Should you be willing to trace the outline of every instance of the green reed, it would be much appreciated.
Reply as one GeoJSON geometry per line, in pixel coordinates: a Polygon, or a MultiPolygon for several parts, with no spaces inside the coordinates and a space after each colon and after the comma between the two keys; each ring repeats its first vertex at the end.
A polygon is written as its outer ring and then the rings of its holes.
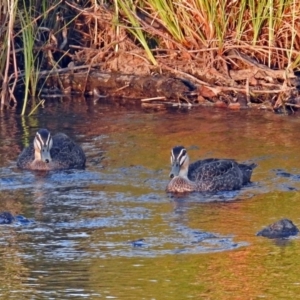
{"type": "Polygon", "coordinates": [[[25,114],[29,93],[33,96],[35,96],[38,79],[38,76],[36,71],[35,64],[36,57],[34,53],[35,28],[30,11],[31,8],[27,9],[24,1],[24,10],[19,10],[18,16],[20,21],[23,44],[24,62],[24,81],[25,85],[24,98],[23,106],[21,115],[25,114]]]}
{"type": "MultiPolygon", "coordinates": [[[[286,65],[287,53],[283,56],[277,56],[278,47],[292,54],[292,60],[298,64],[298,57],[295,52],[300,50],[296,38],[292,37],[294,33],[300,16],[300,6],[299,1],[294,0],[243,0],[239,1],[195,0],[179,0],[175,1],[165,0],[155,0],[141,1],[136,2],[137,7],[144,11],[156,21],[163,25],[166,30],[170,35],[168,40],[173,40],[180,45],[181,49],[192,50],[200,49],[204,46],[209,50],[216,47],[220,50],[219,53],[224,53],[227,48],[234,49],[235,47],[240,50],[240,44],[245,48],[248,44],[250,52],[256,54],[258,59],[264,60],[270,68],[275,64],[286,65]]],[[[152,34],[151,22],[148,26],[139,26],[138,19],[135,13],[129,14],[128,9],[124,10],[126,6],[125,1],[119,0],[118,2],[121,10],[128,19],[128,23],[133,24],[139,31],[139,35],[152,34]]],[[[162,34],[157,34],[158,48],[166,48],[170,47],[174,48],[174,43],[168,43],[162,34]]]]}
{"type": "MultiPolygon", "coordinates": [[[[52,56],[51,51],[47,50],[47,47],[51,47],[51,39],[55,39],[54,33],[65,30],[57,27],[56,14],[59,4],[63,1],[45,1],[31,0],[25,3],[25,0],[23,0],[23,7],[18,9],[18,15],[20,23],[20,34],[22,35],[24,59],[24,99],[22,111],[22,115],[24,115],[27,106],[29,94],[32,98],[38,95],[37,89],[40,79],[40,72],[42,68],[42,65],[51,65],[54,70],[60,61],[54,61],[52,56]]],[[[44,82],[41,86],[45,85],[45,80],[44,82]]]]}
{"type": "Polygon", "coordinates": [[[131,0],[129,1],[117,0],[117,4],[122,11],[125,15],[128,21],[128,24],[127,29],[139,42],[143,47],[149,59],[153,65],[157,65],[156,59],[154,57],[148,44],[145,36],[145,32],[142,29],[136,14],[135,7],[135,6],[131,0]]]}
{"type": "Polygon", "coordinates": [[[150,0],[146,2],[148,3],[148,5],[157,13],[157,17],[158,17],[169,32],[176,41],[181,42],[185,39],[182,29],[180,25],[180,16],[178,15],[179,9],[179,2],[167,0],[150,0]]]}

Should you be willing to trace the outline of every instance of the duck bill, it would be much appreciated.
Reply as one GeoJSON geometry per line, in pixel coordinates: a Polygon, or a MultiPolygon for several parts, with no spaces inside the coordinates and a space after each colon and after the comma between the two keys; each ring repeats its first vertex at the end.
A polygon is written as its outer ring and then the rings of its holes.
{"type": "Polygon", "coordinates": [[[179,175],[180,170],[180,166],[177,162],[177,164],[173,164],[171,170],[171,171],[169,175],[170,178],[173,178],[179,175]]]}
{"type": "Polygon", "coordinates": [[[51,162],[52,159],[51,158],[50,152],[48,148],[48,147],[43,146],[40,153],[41,153],[41,159],[42,161],[47,163],[51,162]]]}

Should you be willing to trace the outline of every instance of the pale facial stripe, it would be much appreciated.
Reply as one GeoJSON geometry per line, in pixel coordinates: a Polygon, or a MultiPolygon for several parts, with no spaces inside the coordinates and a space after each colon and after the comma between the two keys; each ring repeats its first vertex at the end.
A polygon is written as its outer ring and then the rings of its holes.
{"type": "Polygon", "coordinates": [[[50,142],[52,138],[50,133],[49,135],[48,133],[47,141],[46,139],[45,145],[42,138],[40,134],[37,131],[36,136],[38,143],[40,151],[43,147],[46,147],[48,151],[50,150],[49,147],[51,143],[52,142],[50,142]]]}
{"type": "MultiPolygon", "coordinates": [[[[184,162],[185,160],[187,155],[186,154],[186,149],[184,148],[182,148],[177,157],[177,158],[179,161],[180,167],[184,162]]],[[[172,148],[171,155],[171,165],[176,159],[173,149],[172,148]]]]}
{"type": "Polygon", "coordinates": [[[173,154],[173,150],[172,148],[171,155],[171,165],[175,159],[174,152],[173,154]]]}
{"type": "Polygon", "coordinates": [[[180,152],[178,156],[180,164],[180,166],[183,164],[186,158],[186,150],[183,148],[180,152]]]}

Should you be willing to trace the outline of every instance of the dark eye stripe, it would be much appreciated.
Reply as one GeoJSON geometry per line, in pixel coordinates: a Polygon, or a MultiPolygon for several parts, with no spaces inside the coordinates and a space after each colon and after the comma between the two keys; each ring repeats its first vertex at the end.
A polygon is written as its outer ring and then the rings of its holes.
{"type": "Polygon", "coordinates": [[[50,142],[52,139],[50,132],[49,134],[48,134],[46,142],[45,143],[39,132],[36,133],[36,138],[39,144],[40,144],[40,148],[45,147],[49,148],[48,149],[49,151],[50,142]]]}
{"type": "Polygon", "coordinates": [[[180,146],[176,147],[174,147],[171,152],[171,162],[178,161],[181,166],[183,164],[185,160],[187,155],[186,150],[186,149],[180,146]]]}
{"type": "Polygon", "coordinates": [[[49,150],[52,138],[50,133],[49,133],[46,143],[48,150],[49,150]]]}
{"type": "Polygon", "coordinates": [[[186,155],[186,150],[184,149],[182,149],[179,154],[178,157],[182,157],[186,155]]]}
{"type": "Polygon", "coordinates": [[[44,146],[43,139],[42,139],[40,134],[38,132],[36,135],[36,138],[39,144],[40,144],[40,148],[42,148],[44,146]]]}
{"type": "Polygon", "coordinates": [[[180,154],[182,155],[178,157],[180,164],[181,166],[183,164],[186,158],[186,153],[182,153],[184,154],[180,154]]]}

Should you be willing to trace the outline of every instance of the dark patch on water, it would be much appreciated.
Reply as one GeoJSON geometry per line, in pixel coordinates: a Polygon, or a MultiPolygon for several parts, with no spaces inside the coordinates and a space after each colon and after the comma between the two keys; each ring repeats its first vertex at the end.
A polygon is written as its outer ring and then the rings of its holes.
{"type": "Polygon", "coordinates": [[[299,181],[300,179],[300,174],[293,174],[285,171],[281,169],[274,169],[276,170],[272,170],[276,173],[276,175],[280,177],[292,179],[290,180],[294,181],[299,181]]]}
{"type": "Polygon", "coordinates": [[[15,215],[8,211],[5,211],[0,213],[0,225],[6,225],[10,224],[21,225],[28,225],[34,223],[34,221],[32,220],[30,220],[25,217],[21,215],[15,215]]]}
{"type": "Polygon", "coordinates": [[[282,169],[275,169],[271,171],[271,172],[276,175],[272,180],[274,185],[276,185],[278,190],[285,191],[294,191],[299,190],[300,186],[299,187],[300,178],[299,169],[294,169],[295,173],[291,173],[286,171],[282,169]]]}

